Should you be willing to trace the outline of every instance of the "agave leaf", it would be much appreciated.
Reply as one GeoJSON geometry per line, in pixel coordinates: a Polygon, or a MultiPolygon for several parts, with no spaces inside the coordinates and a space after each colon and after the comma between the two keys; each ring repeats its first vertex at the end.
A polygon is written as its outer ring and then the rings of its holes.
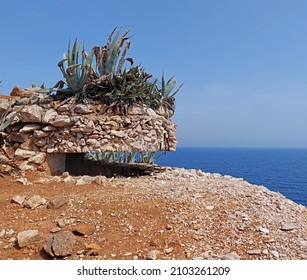
{"type": "Polygon", "coordinates": [[[82,65],[84,65],[84,61],[85,61],[88,55],[85,50],[85,43],[83,40],[82,45],[83,45],[82,52],[82,65]]]}
{"type": "Polygon", "coordinates": [[[130,38],[125,36],[130,32],[131,29],[129,28],[126,30],[125,30],[120,39],[118,43],[120,49],[122,47],[124,42],[130,38]]]}
{"type": "MultiPolygon", "coordinates": [[[[110,46],[108,50],[107,48],[108,56],[105,65],[106,65],[106,69],[105,69],[107,74],[111,72],[112,70],[113,72],[115,71],[115,67],[118,57],[120,53],[120,47],[121,49],[120,43],[122,42],[117,42],[121,29],[122,28],[118,28],[116,33],[115,34],[110,46]]],[[[121,40],[123,40],[123,37],[121,37],[121,40]]]]}
{"type": "Polygon", "coordinates": [[[37,90],[34,92],[41,93],[48,93],[49,94],[53,92],[54,90],[54,88],[43,88],[38,90],[37,90]]]}
{"type": "Polygon", "coordinates": [[[84,63],[88,64],[92,64],[92,62],[94,54],[94,49],[92,49],[90,53],[87,55],[86,62],[84,63]]]}
{"type": "Polygon", "coordinates": [[[94,54],[94,48],[93,48],[90,53],[86,56],[86,60],[83,63],[81,67],[82,72],[81,75],[81,80],[82,80],[84,84],[89,77],[85,77],[88,76],[93,72],[94,72],[96,76],[97,76],[92,66],[92,62],[94,54]]]}
{"type": "Polygon", "coordinates": [[[14,116],[10,118],[6,121],[0,125],[0,131],[5,129],[5,128],[9,126],[12,121],[14,117],[14,116]]]}
{"type": "Polygon", "coordinates": [[[127,41],[123,52],[122,53],[118,66],[117,71],[115,72],[120,73],[121,73],[122,68],[126,59],[125,58],[126,53],[128,50],[130,46],[130,41],[127,41]]]}
{"type": "Polygon", "coordinates": [[[170,97],[172,97],[176,95],[179,91],[183,85],[183,83],[177,88],[179,89],[175,90],[176,91],[169,96],[170,97]]]}
{"type": "Polygon", "coordinates": [[[68,65],[72,64],[71,63],[71,53],[70,44],[70,40],[69,38],[68,45],[68,49],[67,56],[66,53],[64,53],[63,58],[65,58],[66,57],[68,62],[68,65]]]}
{"type": "Polygon", "coordinates": [[[107,42],[107,47],[109,50],[111,43],[112,37],[117,28],[116,26],[109,35],[107,42]]]}
{"type": "Polygon", "coordinates": [[[176,84],[176,80],[175,77],[172,77],[172,78],[168,80],[168,81],[165,85],[164,92],[163,90],[163,95],[164,97],[168,97],[170,93],[174,88],[176,84]]]}
{"type": "Polygon", "coordinates": [[[74,75],[73,74],[73,70],[76,68],[77,68],[81,66],[81,64],[76,64],[72,65],[67,68],[66,73],[70,76],[74,75]]]}
{"type": "Polygon", "coordinates": [[[164,72],[162,72],[162,82],[161,80],[162,86],[161,84],[162,95],[164,95],[165,89],[165,83],[164,72]]]}
{"type": "Polygon", "coordinates": [[[66,77],[67,79],[67,74],[64,67],[64,63],[69,59],[65,58],[63,59],[59,62],[57,66],[59,67],[65,79],[66,77]]]}
{"type": "Polygon", "coordinates": [[[68,65],[71,65],[79,63],[77,62],[78,60],[78,53],[79,49],[78,51],[77,39],[75,39],[75,40],[72,51],[71,55],[70,60],[68,63],[68,65]]]}
{"type": "Polygon", "coordinates": [[[110,47],[109,46],[108,51],[111,50],[113,50],[115,46],[117,43],[118,38],[121,30],[121,27],[117,28],[115,28],[110,35],[111,35],[111,39],[112,39],[110,47]],[[113,39],[112,40],[113,34],[117,29],[117,32],[115,34],[113,39]]]}
{"type": "Polygon", "coordinates": [[[126,60],[130,62],[131,65],[129,66],[132,66],[134,62],[134,60],[133,59],[129,57],[130,58],[126,58],[126,60]]]}
{"type": "MultiPolygon", "coordinates": [[[[67,58],[63,58],[57,65],[59,67],[63,66],[64,62],[68,60],[67,58]]],[[[64,54],[65,56],[65,53],[64,54]]]]}

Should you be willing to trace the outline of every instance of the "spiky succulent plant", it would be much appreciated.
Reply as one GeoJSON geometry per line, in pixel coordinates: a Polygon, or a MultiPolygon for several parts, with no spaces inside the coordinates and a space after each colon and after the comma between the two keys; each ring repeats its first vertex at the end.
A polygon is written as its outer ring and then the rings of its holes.
{"type": "Polygon", "coordinates": [[[121,36],[120,35],[121,28],[115,28],[111,33],[108,38],[106,45],[101,47],[97,46],[93,48],[96,60],[96,74],[100,76],[107,75],[112,72],[116,75],[120,75],[125,61],[128,60],[132,65],[133,61],[131,58],[125,58],[127,52],[130,46],[130,41],[128,41],[129,37],[126,37],[130,30],[130,29],[125,30],[121,36]]]}
{"type": "Polygon", "coordinates": [[[86,158],[90,160],[99,161],[106,163],[139,163],[154,164],[158,158],[156,157],[157,153],[155,152],[105,152],[103,153],[90,153],[86,154],[86,158]]]}
{"type": "Polygon", "coordinates": [[[91,52],[87,54],[84,47],[84,42],[78,43],[76,39],[71,49],[70,41],[66,52],[58,65],[66,82],[60,81],[52,88],[47,89],[43,88],[38,91],[42,92],[46,92],[50,93],[56,91],[58,98],[64,99],[70,96],[77,96],[79,102],[89,98],[98,101],[111,107],[124,107],[136,103],[146,104],[148,106],[155,109],[162,105],[167,105],[172,108],[173,106],[174,95],[180,90],[181,86],[177,90],[173,91],[177,80],[173,77],[165,83],[164,74],[162,74],[162,86],[159,90],[157,80],[148,79],[152,76],[145,72],[144,68],[140,66],[133,66],[133,59],[125,57],[130,47],[130,43],[128,35],[130,29],[125,30],[121,35],[121,28],[115,28],[109,36],[105,45],[100,47],[96,46],[92,48],[91,52]],[[130,67],[124,69],[125,61],[130,62],[130,67]],[[67,88],[63,88],[66,83],[67,88]]]}
{"type": "Polygon", "coordinates": [[[84,42],[78,43],[76,38],[72,50],[70,47],[70,40],[68,46],[68,52],[63,54],[63,59],[58,63],[58,67],[59,67],[65,79],[69,89],[74,93],[78,93],[82,92],[83,88],[87,82],[96,77],[93,71],[92,64],[93,57],[94,51],[92,50],[88,55],[86,52],[84,46],[84,42]],[[82,52],[81,50],[81,46],[82,44],[82,52]]]}

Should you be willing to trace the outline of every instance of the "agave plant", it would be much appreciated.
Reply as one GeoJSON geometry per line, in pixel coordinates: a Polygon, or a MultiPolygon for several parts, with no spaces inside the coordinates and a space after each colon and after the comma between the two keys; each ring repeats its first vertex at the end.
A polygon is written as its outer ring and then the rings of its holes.
{"type": "Polygon", "coordinates": [[[128,41],[129,37],[126,37],[130,30],[130,29],[125,30],[119,39],[121,28],[115,28],[109,36],[107,41],[107,45],[101,47],[95,46],[93,49],[95,55],[96,61],[96,74],[100,76],[107,75],[111,73],[111,72],[117,75],[121,74],[122,68],[126,59],[132,64],[133,64],[132,58],[124,58],[130,46],[130,41],[128,41]]]}
{"type": "Polygon", "coordinates": [[[92,65],[93,55],[94,54],[93,49],[88,55],[84,48],[84,42],[78,43],[76,38],[72,50],[70,47],[70,40],[68,46],[68,52],[63,54],[63,59],[58,63],[58,67],[59,67],[65,79],[69,89],[74,93],[78,93],[82,92],[83,88],[87,82],[95,77],[93,71],[92,65]],[[81,45],[83,46],[82,50],[80,53],[81,45]],[[81,55],[81,61],[79,60],[81,55]]]}
{"type": "Polygon", "coordinates": [[[127,163],[125,164],[140,163],[153,164],[156,162],[157,158],[155,157],[157,153],[155,152],[106,152],[102,153],[90,153],[86,154],[86,158],[90,160],[100,161],[106,163],[127,163]]]}
{"type": "Polygon", "coordinates": [[[179,91],[183,85],[182,83],[175,91],[174,89],[176,85],[176,81],[175,77],[170,78],[166,83],[165,81],[164,72],[162,72],[162,76],[161,87],[160,91],[161,95],[160,105],[164,105],[169,108],[169,109],[174,110],[174,97],[179,91]]]}
{"type": "Polygon", "coordinates": [[[142,163],[153,164],[155,163],[155,159],[154,158],[156,154],[155,152],[142,152],[141,151],[140,156],[139,162],[142,163]]]}
{"type": "Polygon", "coordinates": [[[162,74],[162,79],[161,94],[163,99],[166,99],[174,97],[179,91],[183,85],[182,83],[174,92],[172,92],[175,87],[176,83],[176,81],[175,77],[170,78],[165,84],[164,71],[162,74]]]}
{"type": "Polygon", "coordinates": [[[45,88],[44,83],[41,87],[37,92],[44,93],[50,93],[54,92],[59,93],[66,93],[68,96],[75,95],[82,93],[85,86],[90,80],[97,78],[93,69],[92,62],[94,53],[93,49],[88,55],[85,49],[83,40],[79,44],[76,38],[72,48],[70,40],[69,39],[68,46],[68,52],[63,54],[63,58],[57,65],[60,69],[64,78],[65,78],[65,82],[61,80],[57,82],[55,86],[51,88],[45,88]],[[65,84],[68,85],[66,89],[63,88],[65,84]]]}
{"type": "Polygon", "coordinates": [[[79,102],[88,99],[98,101],[115,109],[119,107],[124,108],[134,103],[141,103],[155,109],[162,105],[166,105],[172,109],[174,105],[174,96],[180,89],[182,85],[176,90],[174,90],[176,82],[174,76],[166,82],[162,73],[162,86],[159,90],[156,80],[150,81],[151,75],[145,72],[144,68],[137,66],[132,67],[134,62],[131,57],[125,58],[130,47],[130,43],[128,35],[130,29],[125,30],[121,35],[121,28],[115,28],[109,36],[105,45],[100,47],[96,46],[92,48],[91,52],[87,54],[84,47],[84,42],[79,43],[76,39],[71,49],[70,40],[67,53],[64,53],[63,59],[58,64],[58,65],[65,79],[65,83],[62,81],[58,82],[53,88],[42,88],[37,91],[50,93],[54,91],[61,93],[55,96],[63,99],[72,96],[76,96],[79,102]],[[124,68],[125,61],[130,62],[130,68],[124,68]],[[63,88],[66,83],[67,88],[63,88]]]}
{"type": "Polygon", "coordinates": [[[86,159],[104,162],[105,163],[134,163],[135,161],[136,152],[104,152],[102,153],[90,153],[86,154],[86,159]]]}

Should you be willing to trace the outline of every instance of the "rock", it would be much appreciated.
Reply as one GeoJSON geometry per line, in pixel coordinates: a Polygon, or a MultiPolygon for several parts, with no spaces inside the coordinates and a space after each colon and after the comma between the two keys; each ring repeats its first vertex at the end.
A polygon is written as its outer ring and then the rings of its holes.
{"type": "Polygon", "coordinates": [[[52,233],[56,233],[62,230],[61,229],[61,228],[56,226],[56,227],[53,228],[49,231],[52,233]]]}
{"type": "Polygon", "coordinates": [[[214,206],[210,205],[209,205],[205,207],[205,209],[210,211],[214,209],[214,206]]]}
{"type": "Polygon", "coordinates": [[[99,255],[99,250],[102,248],[96,243],[91,243],[87,245],[86,244],[86,249],[85,251],[86,255],[91,256],[95,256],[99,255]]]}
{"type": "Polygon", "coordinates": [[[93,182],[96,184],[104,187],[108,185],[108,181],[106,177],[104,176],[95,176],[93,182]]]}
{"type": "Polygon", "coordinates": [[[69,177],[65,177],[63,181],[64,183],[68,184],[72,184],[76,183],[75,179],[71,176],[67,176],[69,177]]]}
{"type": "Polygon", "coordinates": [[[259,231],[265,234],[268,234],[270,232],[269,229],[262,227],[258,229],[260,230],[259,231]]]}
{"type": "Polygon", "coordinates": [[[235,252],[231,252],[229,253],[228,253],[224,255],[223,255],[221,259],[224,260],[240,260],[240,256],[235,252]]]}
{"type": "Polygon", "coordinates": [[[127,133],[125,131],[121,131],[111,130],[111,135],[113,135],[117,137],[122,138],[127,136],[127,133]]]}
{"type": "Polygon", "coordinates": [[[38,104],[38,102],[40,98],[42,95],[39,93],[35,92],[35,90],[39,90],[39,88],[34,88],[30,89],[26,89],[29,90],[33,92],[29,98],[30,100],[30,104],[38,104]]]}
{"type": "Polygon", "coordinates": [[[45,162],[46,158],[46,154],[44,153],[37,153],[36,155],[30,158],[29,158],[28,162],[32,162],[36,164],[41,164],[45,162]]]}
{"type": "Polygon", "coordinates": [[[95,127],[91,127],[83,125],[82,126],[78,126],[78,127],[75,126],[71,128],[71,132],[86,134],[90,134],[94,131],[95,127]]]}
{"type": "Polygon", "coordinates": [[[195,258],[194,256],[192,260],[203,260],[205,259],[201,256],[196,256],[195,258]]]}
{"type": "Polygon", "coordinates": [[[74,111],[76,112],[74,113],[81,114],[88,114],[93,112],[93,109],[91,108],[89,108],[89,106],[85,104],[77,104],[75,107],[74,111]]]}
{"type": "Polygon", "coordinates": [[[15,86],[12,90],[10,94],[10,96],[13,96],[20,97],[22,94],[23,89],[21,87],[17,86],[15,86]]]}
{"type": "Polygon", "coordinates": [[[28,199],[25,201],[24,206],[24,207],[33,209],[45,204],[46,204],[47,200],[38,195],[34,195],[32,196],[28,199]]]}
{"type": "Polygon", "coordinates": [[[99,148],[100,146],[100,142],[98,140],[94,139],[88,139],[87,141],[86,139],[86,144],[95,148],[99,148]]]}
{"type": "MultiPolygon", "coordinates": [[[[27,178],[22,176],[22,177],[16,179],[15,181],[20,183],[24,185],[27,185],[31,183],[29,183],[27,178]]],[[[24,169],[22,165],[21,164],[20,167],[23,171],[24,169]]]]}
{"type": "Polygon", "coordinates": [[[143,115],[144,113],[144,107],[140,105],[134,104],[136,105],[130,106],[129,106],[128,110],[128,114],[131,115],[143,115]]]}
{"type": "Polygon", "coordinates": [[[169,254],[174,250],[171,246],[170,248],[165,248],[164,251],[165,254],[169,254]]]}
{"type": "Polygon", "coordinates": [[[36,155],[36,153],[34,151],[26,150],[19,148],[15,151],[15,157],[20,160],[28,159],[36,155]]]}
{"type": "Polygon", "coordinates": [[[62,105],[58,107],[57,106],[57,111],[60,112],[69,112],[70,110],[70,105],[68,104],[64,104],[62,105]]]}
{"type": "Polygon", "coordinates": [[[41,105],[48,105],[54,101],[53,97],[49,96],[46,96],[44,95],[40,98],[39,103],[41,105]]]}
{"type": "Polygon", "coordinates": [[[276,258],[279,258],[279,252],[275,250],[272,250],[270,251],[272,255],[276,258]]]}
{"type": "Polygon", "coordinates": [[[6,234],[9,235],[9,236],[14,234],[16,232],[12,229],[8,230],[7,230],[6,234]]]}
{"type": "Polygon", "coordinates": [[[21,205],[24,203],[26,197],[25,196],[17,195],[15,196],[11,199],[12,204],[13,203],[15,203],[21,205]]]}
{"type": "Polygon", "coordinates": [[[93,182],[94,178],[90,176],[85,175],[83,176],[82,176],[77,180],[76,185],[82,185],[91,184],[93,182]]]}
{"type": "Polygon", "coordinates": [[[61,116],[58,116],[54,119],[49,121],[49,123],[55,127],[62,127],[69,126],[73,124],[71,121],[70,117],[65,115],[61,116]]]}
{"type": "Polygon", "coordinates": [[[19,130],[19,133],[28,133],[36,130],[41,128],[41,125],[39,124],[31,123],[33,124],[28,124],[23,127],[19,130]]]}
{"type": "Polygon", "coordinates": [[[28,140],[28,136],[30,135],[26,134],[21,134],[18,132],[19,133],[13,132],[6,138],[11,142],[13,142],[22,143],[28,140]]]}
{"type": "Polygon", "coordinates": [[[66,172],[63,172],[61,176],[62,178],[66,178],[70,176],[69,172],[65,171],[66,172]]]}
{"type": "Polygon", "coordinates": [[[57,130],[56,127],[55,127],[51,125],[48,125],[42,128],[42,130],[46,132],[49,132],[57,130]]]}
{"type": "Polygon", "coordinates": [[[206,176],[205,175],[205,174],[202,170],[198,169],[196,172],[196,175],[200,177],[206,176]]]}
{"type": "Polygon", "coordinates": [[[282,224],[281,228],[279,228],[283,231],[291,231],[295,229],[295,225],[291,223],[287,223],[289,222],[282,224]]]}
{"type": "Polygon", "coordinates": [[[257,255],[261,254],[261,250],[259,249],[251,249],[253,250],[249,250],[248,249],[247,254],[252,255],[257,255]]]}
{"type": "Polygon", "coordinates": [[[146,109],[148,115],[153,118],[156,119],[157,118],[157,114],[156,113],[153,109],[149,108],[147,108],[147,111],[146,109]]]}
{"type": "Polygon", "coordinates": [[[116,130],[117,129],[119,128],[119,124],[115,121],[111,121],[113,120],[109,121],[108,121],[104,123],[104,125],[108,125],[112,126],[112,128],[116,130]]]}
{"type": "Polygon", "coordinates": [[[56,233],[48,238],[45,243],[43,247],[44,251],[48,254],[53,257],[64,257],[72,254],[73,248],[76,242],[76,238],[75,237],[70,231],[62,231],[64,232],[60,232],[56,233]]]}
{"type": "Polygon", "coordinates": [[[274,238],[269,236],[265,236],[263,240],[265,244],[266,243],[274,243],[275,241],[275,239],[274,238]]]}
{"type": "Polygon", "coordinates": [[[153,250],[147,253],[149,254],[146,255],[146,259],[149,260],[156,260],[157,258],[157,256],[159,252],[158,250],[153,250]]]}
{"type": "Polygon", "coordinates": [[[2,99],[1,97],[0,108],[0,115],[2,116],[6,111],[9,107],[11,103],[10,102],[10,101],[6,99],[2,99]]]}
{"type": "Polygon", "coordinates": [[[38,230],[27,230],[25,231],[19,232],[17,235],[17,241],[20,248],[24,247],[40,239],[39,232],[38,230]]]}
{"type": "Polygon", "coordinates": [[[63,197],[58,197],[51,199],[47,204],[47,208],[50,209],[57,209],[63,206],[68,203],[68,202],[67,198],[63,197]]]}
{"type": "Polygon", "coordinates": [[[102,216],[103,212],[101,210],[97,210],[96,213],[97,214],[101,216],[102,216]]]}
{"type": "Polygon", "coordinates": [[[43,112],[43,108],[39,106],[34,104],[34,105],[27,106],[27,104],[20,112],[19,110],[18,116],[21,122],[28,123],[40,123],[42,120],[43,112]]]}
{"type": "Polygon", "coordinates": [[[43,138],[41,139],[40,139],[36,141],[35,142],[35,146],[40,147],[44,147],[46,145],[47,141],[48,140],[43,138]]]}
{"type": "Polygon", "coordinates": [[[58,219],[57,222],[58,227],[62,228],[66,226],[67,222],[65,219],[58,219]]]}
{"type": "Polygon", "coordinates": [[[37,139],[44,138],[49,136],[49,133],[41,130],[36,130],[33,132],[33,136],[37,139]]]}
{"type": "Polygon", "coordinates": [[[97,228],[93,225],[89,224],[77,224],[79,225],[75,226],[74,230],[80,234],[85,235],[90,235],[94,233],[96,229],[97,228]]]}
{"type": "Polygon", "coordinates": [[[50,109],[46,111],[42,119],[43,124],[44,123],[48,123],[52,120],[56,118],[58,116],[58,112],[57,114],[56,110],[52,109],[50,109]]]}

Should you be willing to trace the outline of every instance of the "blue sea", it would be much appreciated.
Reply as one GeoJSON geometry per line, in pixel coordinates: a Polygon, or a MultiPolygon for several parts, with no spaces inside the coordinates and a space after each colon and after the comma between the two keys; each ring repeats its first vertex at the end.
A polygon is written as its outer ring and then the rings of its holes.
{"type": "Polygon", "coordinates": [[[286,197],[300,204],[307,206],[307,149],[283,148],[187,148],[179,147],[176,152],[168,152],[160,156],[156,163],[161,166],[164,165],[175,167],[183,167],[189,169],[200,169],[205,172],[214,173],[219,173],[223,175],[230,175],[234,177],[243,178],[247,181],[253,184],[262,185],[273,191],[280,192],[286,197]]]}

